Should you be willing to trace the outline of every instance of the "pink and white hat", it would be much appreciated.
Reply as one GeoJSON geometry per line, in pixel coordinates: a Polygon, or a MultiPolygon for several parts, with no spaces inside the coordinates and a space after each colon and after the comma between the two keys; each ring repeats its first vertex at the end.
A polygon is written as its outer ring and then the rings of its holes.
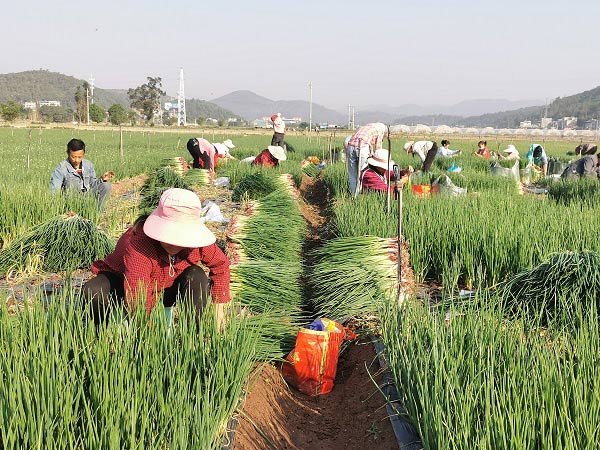
{"type": "Polygon", "coordinates": [[[202,207],[201,201],[195,193],[186,189],[173,188],[163,191],[158,206],[145,221],[143,229],[147,236],[160,242],[188,248],[195,248],[208,246],[216,242],[216,237],[204,224],[201,217],[202,207]]]}

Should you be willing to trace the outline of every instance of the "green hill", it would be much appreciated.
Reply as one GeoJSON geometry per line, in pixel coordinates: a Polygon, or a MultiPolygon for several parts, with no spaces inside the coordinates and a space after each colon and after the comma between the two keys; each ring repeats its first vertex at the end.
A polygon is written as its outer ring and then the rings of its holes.
{"type": "MultiPolygon", "coordinates": [[[[77,87],[82,85],[84,81],[71,76],[45,70],[34,70],[17,73],[0,74],[0,104],[12,99],[19,103],[30,101],[51,100],[59,100],[62,106],[73,109],[75,105],[74,97],[77,87]]],[[[224,119],[240,116],[215,104],[201,100],[192,99],[186,100],[187,116],[190,121],[199,117],[211,117],[217,119],[224,119]]],[[[103,89],[95,86],[94,93],[94,102],[106,109],[117,102],[128,109],[130,104],[126,89],[103,89]]]]}
{"type": "MultiPolygon", "coordinates": [[[[71,76],[45,70],[36,70],[23,72],[6,74],[0,74],[0,102],[11,100],[18,102],[48,100],[58,100],[65,108],[74,108],[75,104],[74,97],[77,87],[82,85],[83,81],[71,76]]],[[[94,101],[104,108],[108,108],[115,103],[119,103],[126,107],[130,106],[126,90],[107,90],[99,88],[94,88],[94,101]]]]}

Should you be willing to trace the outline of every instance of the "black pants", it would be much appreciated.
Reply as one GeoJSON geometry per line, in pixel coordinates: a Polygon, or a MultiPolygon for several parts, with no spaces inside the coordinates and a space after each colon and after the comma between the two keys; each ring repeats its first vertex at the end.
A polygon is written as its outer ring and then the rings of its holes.
{"type": "Polygon", "coordinates": [[[274,132],[271,143],[272,146],[278,146],[283,147],[284,145],[284,133],[282,133],[274,132]]]}
{"type": "Polygon", "coordinates": [[[428,152],[424,161],[423,160],[422,168],[421,168],[423,172],[428,172],[430,169],[438,150],[437,142],[433,142],[433,146],[432,147],[428,152]]]}
{"type": "Polygon", "coordinates": [[[187,148],[193,159],[193,168],[201,168],[208,169],[211,167],[210,163],[210,159],[208,154],[200,151],[199,145],[197,139],[193,138],[187,141],[187,148]]]}
{"type": "MultiPolygon", "coordinates": [[[[95,325],[105,322],[111,307],[122,305],[125,297],[124,278],[121,274],[106,272],[101,272],[82,286],[82,299],[90,307],[95,325]]],[[[210,284],[209,280],[202,268],[198,266],[190,266],[181,273],[175,280],[172,286],[163,291],[163,305],[167,307],[174,306],[178,297],[186,302],[193,304],[198,315],[200,317],[207,302],[210,284]]]]}

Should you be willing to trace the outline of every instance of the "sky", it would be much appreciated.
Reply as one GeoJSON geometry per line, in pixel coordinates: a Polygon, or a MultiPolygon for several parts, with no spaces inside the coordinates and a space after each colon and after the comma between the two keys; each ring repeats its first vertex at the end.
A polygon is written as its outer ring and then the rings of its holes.
{"type": "Polygon", "coordinates": [[[313,101],[334,108],[374,105],[431,104],[448,105],[471,99],[544,100],[592,89],[600,84],[600,36],[598,32],[599,0],[514,0],[492,1],[440,0],[328,1],[324,0],[270,1],[227,0],[213,1],[196,0],[46,1],[3,2],[3,25],[0,29],[1,55],[0,74],[41,68],[87,79],[92,73],[97,87],[125,89],[143,84],[148,76],[161,76],[166,92],[176,96],[180,66],[185,70],[185,96],[209,100],[237,90],[250,90],[274,100],[309,99],[308,81],[313,83],[313,101]]]}

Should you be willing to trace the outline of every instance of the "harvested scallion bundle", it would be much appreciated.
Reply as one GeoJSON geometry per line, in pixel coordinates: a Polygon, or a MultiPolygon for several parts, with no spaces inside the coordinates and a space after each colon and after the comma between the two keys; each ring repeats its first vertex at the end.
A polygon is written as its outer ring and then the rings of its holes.
{"type": "MultiPolygon", "coordinates": [[[[372,236],[340,238],[328,242],[322,247],[314,251],[313,255],[318,261],[312,269],[311,282],[315,296],[311,301],[318,316],[326,317],[342,322],[359,315],[376,312],[380,301],[395,300],[397,292],[397,256],[398,248],[396,239],[384,239],[372,236]]],[[[403,261],[408,268],[408,258],[403,256],[403,261]]]]}
{"type": "Polygon", "coordinates": [[[0,273],[5,274],[13,270],[20,270],[26,265],[27,259],[31,260],[32,256],[39,255],[43,258],[42,268],[46,271],[51,272],[67,271],[79,268],[89,268],[92,262],[105,256],[113,250],[114,245],[110,238],[97,228],[93,222],[73,214],[68,214],[57,217],[35,227],[11,243],[9,247],[0,250],[0,273]]]}
{"type": "Polygon", "coordinates": [[[211,181],[211,172],[207,170],[203,169],[189,169],[183,176],[183,180],[192,186],[199,187],[208,185],[211,181]]]}
{"type": "Polygon", "coordinates": [[[240,201],[246,198],[251,199],[259,199],[271,193],[277,189],[276,173],[272,174],[268,174],[263,171],[259,171],[244,178],[237,184],[233,190],[232,197],[232,201],[240,201]]]}

